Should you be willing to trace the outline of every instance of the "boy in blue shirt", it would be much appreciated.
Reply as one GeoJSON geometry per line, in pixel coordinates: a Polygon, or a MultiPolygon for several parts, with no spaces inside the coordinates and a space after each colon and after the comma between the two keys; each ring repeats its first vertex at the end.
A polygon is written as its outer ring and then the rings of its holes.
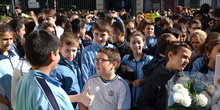
{"type": "Polygon", "coordinates": [[[82,50],[81,62],[81,66],[83,78],[85,81],[90,77],[96,74],[96,72],[93,60],[97,55],[98,50],[100,50],[102,48],[109,47],[114,48],[114,46],[113,45],[108,43],[107,41],[109,37],[111,34],[111,29],[112,31],[111,25],[107,22],[103,20],[98,20],[93,24],[92,29],[93,36],[94,38],[92,44],[84,48],[83,52],[82,50]]]}
{"type": "MultiPolygon", "coordinates": [[[[50,73],[50,76],[54,79],[58,81],[63,84],[61,86],[64,90],[69,96],[71,98],[71,102],[84,102],[82,101],[87,99],[84,97],[84,99],[79,97],[83,97],[84,94],[80,94],[80,92],[84,84],[81,73],[80,69],[77,64],[74,64],[73,60],[76,56],[77,52],[77,49],[79,45],[79,37],[78,37],[72,33],[67,32],[63,34],[60,39],[61,44],[60,55],[60,59],[57,66],[56,65],[56,69],[50,73]]],[[[77,109],[78,109],[77,103],[73,103],[74,108],[77,109]]],[[[88,105],[84,103],[86,106],[88,105]]],[[[91,98],[93,97],[92,95],[91,98]]],[[[88,97],[90,97],[89,95],[88,97]]]]}
{"type": "Polygon", "coordinates": [[[60,42],[58,38],[54,35],[48,31],[44,30],[39,30],[31,33],[26,39],[25,46],[25,50],[27,59],[31,64],[32,65],[30,70],[18,83],[16,89],[16,109],[19,110],[36,110],[43,109],[45,110],[50,109],[54,109],[58,110],[61,109],[70,110],[74,110],[74,109],[69,98],[65,92],[61,87],[61,83],[51,78],[49,75],[52,70],[54,70],[59,60],[60,60],[59,51],[60,42]]]}

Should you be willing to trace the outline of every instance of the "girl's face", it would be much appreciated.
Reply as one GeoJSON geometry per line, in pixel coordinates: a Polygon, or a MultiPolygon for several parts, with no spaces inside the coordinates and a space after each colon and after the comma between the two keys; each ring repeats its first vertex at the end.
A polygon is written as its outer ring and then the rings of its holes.
{"type": "Polygon", "coordinates": [[[180,37],[179,41],[181,42],[185,42],[187,39],[187,32],[185,31],[183,31],[180,37]]]}
{"type": "Polygon", "coordinates": [[[22,28],[21,29],[17,31],[17,33],[19,36],[19,38],[23,39],[23,37],[26,33],[25,30],[25,26],[26,25],[22,24],[22,28]]]}
{"type": "Polygon", "coordinates": [[[145,43],[145,42],[141,36],[132,36],[130,39],[129,45],[134,54],[137,53],[139,54],[142,53],[142,49],[145,43]]]}
{"type": "Polygon", "coordinates": [[[192,37],[191,39],[191,43],[193,47],[194,50],[199,50],[199,48],[202,44],[199,38],[197,37],[192,37]]]}
{"type": "Polygon", "coordinates": [[[143,18],[144,20],[144,16],[140,14],[139,13],[136,17],[136,22],[139,24],[140,23],[143,18]]]}
{"type": "Polygon", "coordinates": [[[137,30],[135,28],[134,22],[129,22],[126,26],[126,28],[129,28],[132,32],[137,30]]]}
{"type": "Polygon", "coordinates": [[[9,50],[11,47],[13,43],[13,34],[8,32],[6,32],[1,36],[0,37],[0,49],[1,53],[3,53],[9,50]]]}
{"type": "Polygon", "coordinates": [[[212,53],[207,52],[207,56],[209,59],[209,61],[211,61],[215,62],[216,60],[216,56],[219,55],[220,55],[220,44],[219,44],[215,46],[214,46],[211,52],[212,53]]]}
{"type": "Polygon", "coordinates": [[[144,29],[142,31],[144,32],[145,36],[153,36],[154,34],[154,25],[146,25],[144,29]]]}

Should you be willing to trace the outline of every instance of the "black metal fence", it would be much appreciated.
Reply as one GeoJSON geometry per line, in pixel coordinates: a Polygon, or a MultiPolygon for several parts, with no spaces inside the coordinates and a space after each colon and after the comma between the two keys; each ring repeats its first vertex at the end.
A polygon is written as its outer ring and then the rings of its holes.
{"type": "Polygon", "coordinates": [[[36,0],[36,2],[39,2],[39,6],[41,7],[37,8],[29,8],[28,4],[28,0],[20,0],[20,4],[23,10],[23,12],[28,12],[32,10],[36,13],[40,13],[42,9],[47,8],[55,9],[53,8],[56,7],[56,11],[59,12],[73,10],[73,11],[76,10],[95,10],[96,8],[96,0],[36,0]],[[56,4],[56,5],[53,4],[57,3],[56,4]]]}

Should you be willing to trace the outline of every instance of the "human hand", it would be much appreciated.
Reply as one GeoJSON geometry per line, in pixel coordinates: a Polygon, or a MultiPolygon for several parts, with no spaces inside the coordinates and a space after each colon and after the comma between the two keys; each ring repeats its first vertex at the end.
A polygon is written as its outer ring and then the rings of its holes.
{"type": "Polygon", "coordinates": [[[127,85],[131,85],[132,83],[133,82],[127,79],[124,80],[129,84],[127,85]]]}
{"type": "Polygon", "coordinates": [[[142,85],[143,84],[144,84],[145,79],[136,79],[138,80],[134,80],[132,83],[132,84],[134,87],[138,87],[142,85]]]}
{"type": "Polygon", "coordinates": [[[82,93],[80,99],[81,97],[81,103],[83,103],[86,107],[87,105],[87,107],[91,105],[95,97],[96,96],[92,95],[89,94],[90,90],[90,86],[88,86],[87,90],[82,93]]]}
{"type": "Polygon", "coordinates": [[[140,85],[140,79],[136,79],[138,80],[134,80],[132,83],[133,86],[135,87],[139,87],[140,85]]]}
{"type": "Polygon", "coordinates": [[[211,86],[208,86],[206,90],[208,94],[210,94],[212,96],[215,94],[216,90],[217,87],[213,85],[209,85],[211,86]]]}
{"type": "Polygon", "coordinates": [[[89,35],[85,35],[84,38],[86,40],[92,40],[92,39],[89,35]]]}

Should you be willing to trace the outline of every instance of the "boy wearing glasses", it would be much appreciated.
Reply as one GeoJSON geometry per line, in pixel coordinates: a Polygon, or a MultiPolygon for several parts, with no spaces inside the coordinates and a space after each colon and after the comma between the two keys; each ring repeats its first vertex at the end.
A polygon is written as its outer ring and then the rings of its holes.
{"type": "Polygon", "coordinates": [[[98,20],[93,24],[92,29],[93,36],[94,38],[92,44],[84,48],[81,55],[81,66],[83,78],[85,81],[89,79],[88,78],[96,74],[95,66],[93,61],[94,59],[97,55],[98,50],[108,47],[115,48],[113,45],[108,43],[107,40],[108,40],[110,35],[111,35],[112,28],[110,24],[107,22],[103,20],[98,20]]]}
{"type": "Polygon", "coordinates": [[[83,91],[89,86],[91,87],[90,94],[91,95],[95,95],[95,98],[91,106],[87,107],[80,103],[79,105],[80,109],[81,110],[123,110],[121,109],[126,110],[130,109],[131,99],[131,97],[129,87],[125,80],[123,79],[119,76],[115,74],[115,70],[117,69],[120,64],[121,59],[119,53],[116,49],[112,48],[103,48],[99,50],[97,55],[95,59],[94,58],[95,63],[95,67],[97,72],[97,75],[90,77],[84,86],[84,90],[83,91]]]}

